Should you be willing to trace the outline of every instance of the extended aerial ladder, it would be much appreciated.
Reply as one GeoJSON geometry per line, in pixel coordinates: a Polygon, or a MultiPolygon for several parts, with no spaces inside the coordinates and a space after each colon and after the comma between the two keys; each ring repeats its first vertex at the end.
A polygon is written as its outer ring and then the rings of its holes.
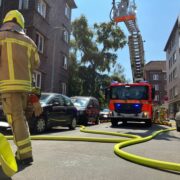
{"type": "Polygon", "coordinates": [[[112,4],[113,4],[112,10],[113,14],[113,21],[117,23],[122,22],[124,22],[130,34],[130,35],[128,38],[128,42],[130,54],[131,67],[132,71],[133,82],[138,82],[144,80],[144,71],[143,73],[144,65],[144,50],[142,37],[136,21],[136,5],[134,0],[133,1],[129,0],[120,0],[120,2],[116,2],[116,0],[113,0],[112,4]]]}

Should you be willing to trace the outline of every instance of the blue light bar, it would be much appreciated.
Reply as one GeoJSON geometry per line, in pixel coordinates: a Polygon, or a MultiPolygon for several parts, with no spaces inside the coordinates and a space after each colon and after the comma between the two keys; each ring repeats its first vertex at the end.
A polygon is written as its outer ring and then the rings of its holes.
{"type": "Polygon", "coordinates": [[[135,109],[136,108],[140,108],[140,104],[134,104],[135,109]]]}
{"type": "Polygon", "coordinates": [[[115,109],[120,109],[121,105],[120,103],[116,103],[115,105],[115,109]]]}

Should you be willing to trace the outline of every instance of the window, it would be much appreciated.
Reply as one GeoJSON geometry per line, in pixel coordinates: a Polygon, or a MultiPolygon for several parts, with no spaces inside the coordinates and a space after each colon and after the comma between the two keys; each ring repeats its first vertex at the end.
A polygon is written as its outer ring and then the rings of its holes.
{"type": "Polygon", "coordinates": [[[36,87],[42,88],[41,87],[41,81],[42,77],[41,72],[35,71],[33,75],[34,85],[36,87]]]}
{"type": "Polygon", "coordinates": [[[66,94],[66,83],[62,82],[61,84],[62,88],[62,94],[66,94]]]}
{"type": "Polygon", "coordinates": [[[172,77],[173,75],[173,79],[177,78],[177,68],[174,68],[173,73],[172,77]]]}
{"type": "Polygon", "coordinates": [[[159,95],[155,95],[154,101],[159,101],[159,95]]]}
{"type": "Polygon", "coordinates": [[[159,85],[157,84],[154,85],[155,91],[159,91],[159,85]]]}
{"type": "Polygon", "coordinates": [[[159,80],[159,75],[157,74],[153,74],[153,80],[159,80]]]}
{"type": "Polygon", "coordinates": [[[37,10],[41,16],[42,15],[45,19],[46,15],[46,3],[42,0],[38,0],[37,5],[37,10]]]}
{"type": "Polygon", "coordinates": [[[168,75],[164,74],[164,80],[167,80],[167,76],[168,75]]]}
{"type": "Polygon", "coordinates": [[[176,56],[176,52],[174,52],[173,57],[173,65],[176,61],[177,57],[176,56]]]}
{"type": "Polygon", "coordinates": [[[44,47],[44,38],[40,33],[36,32],[36,44],[39,52],[43,53],[44,47]]]}
{"type": "Polygon", "coordinates": [[[175,98],[178,94],[178,89],[176,85],[173,89],[175,90],[173,90],[174,92],[174,96],[175,98]]]}
{"type": "Polygon", "coordinates": [[[29,0],[19,0],[19,9],[28,9],[29,5],[29,0]]]}
{"type": "Polygon", "coordinates": [[[67,70],[67,56],[65,55],[63,55],[63,68],[67,70]]]}
{"type": "Polygon", "coordinates": [[[66,2],[65,11],[65,15],[69,20],[71,16],[71,10],[68,4],[66,2]]]}
{"type": "Polygon", "coordinates": [[[69,41],[69,34],[67,30],[65,29],[63,32],[63,34],[64,38],[63,36],[64,41],[68,43],[69,41]]]}

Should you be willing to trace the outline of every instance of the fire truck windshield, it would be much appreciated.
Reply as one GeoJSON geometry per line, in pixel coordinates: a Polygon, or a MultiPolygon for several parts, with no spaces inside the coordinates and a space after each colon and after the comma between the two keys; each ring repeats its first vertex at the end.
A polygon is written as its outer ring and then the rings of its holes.
{"type": "Polygon", "coordinates": [[[115,99],[128,100],[148,100],[149,96],[148,95],[148,86],[112,86],[111,89],[110,93],[111,99],[115,99]]]}

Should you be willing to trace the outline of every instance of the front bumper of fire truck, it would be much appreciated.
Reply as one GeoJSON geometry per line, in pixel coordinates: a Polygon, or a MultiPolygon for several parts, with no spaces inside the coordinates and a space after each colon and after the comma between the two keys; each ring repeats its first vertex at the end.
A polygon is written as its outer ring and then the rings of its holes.
{"type": "Polygon", "coordinates": [[[147,120],[151,118],[149,112],[144,112],[133,114],[119,113],[115,112],[117,111],[113,111],[111,112],[109,117],[112,119],[125,119],[132,120],[130,119],[134,120],[133,119],[137,121],[137,120],[139,121],[143,120],[141,121],[147,120]]]}

